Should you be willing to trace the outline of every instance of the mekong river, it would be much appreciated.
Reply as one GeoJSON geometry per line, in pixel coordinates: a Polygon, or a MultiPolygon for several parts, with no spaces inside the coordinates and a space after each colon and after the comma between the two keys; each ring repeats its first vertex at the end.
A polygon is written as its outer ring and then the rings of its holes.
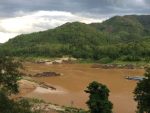
{"type": "Polygon", "coordinates": [[[55,104],[71,106],[81,108],[87,109],[86,102],[88,100],[88,96],[84,91],[90,82],[95,81],[101,82],[102,83],[106,85],[110,90],[110,99],[114,105],[113,108],[114,113],[135,113],[136,109],[136,104],[134,101],[133,96],[133,91],[136,85],[136,81],[130,81],[125,79],[124,76],[133,75],[142,75],[144,74],[144,70],[140,69],[101,69],[91,68],[91,64],[69,64],[49,65],[39,64],[25,63],[25,66],[28,73],[34,74],[39,72],[50,71],[59,72],[57,73],[61,73],[64,75],[57,77],[44,77],[34,78],[35,80],[43,82],[49,83],[54,86],[60,87],[66,91],[66,93],[60,93],[55,94],[51,93],[31,93],[27,96],[43,99],[48,102],[55,103],[55,104]]]}

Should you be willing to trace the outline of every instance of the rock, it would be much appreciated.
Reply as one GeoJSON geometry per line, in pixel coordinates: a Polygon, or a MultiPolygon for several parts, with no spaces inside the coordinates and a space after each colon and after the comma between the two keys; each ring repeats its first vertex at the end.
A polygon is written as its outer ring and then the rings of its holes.
{"type": "Polygon", "coordinates": [[[138,68],[138,67],[132,64],[121,65],[115,64],[95,64],[90,67],[95,68],[109,69],[133,69],[138,68]]]}
{"type": "Polygon", "coordinates": [[[40,60],[35,62],[38,64],[45,64],[49,65],[54,64],[71,64],[76,62],[74,61],[78,60],[76,58],[68,57],[62,57],[64,58],[60,58],[53,60],[40,60]]]}
{"type": "Polygon", "coordinates": [[[41,73],[38,73],[33,76],[35,77],[53,77],[62,75],[62,74],[54,72],[45,72],[41,73]]]}
{"type": "Polygon", "coordinates": [[[41,82],[40,85],[40,87],[47,89],[51,88],[49,89],[53,90],[56,90],[56,88],[50,85],[43,82],[41,82]]]}

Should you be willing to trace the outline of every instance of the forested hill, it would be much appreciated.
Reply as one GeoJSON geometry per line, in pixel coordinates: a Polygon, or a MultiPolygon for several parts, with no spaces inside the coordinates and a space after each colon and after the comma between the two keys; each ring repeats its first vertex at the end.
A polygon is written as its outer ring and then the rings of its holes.
{"type": "Polygon", "coordinates": [[[149,61],[150,57],[150,15],[143,15],[139,16],[133,15],[129,15],[125,16],[116,16],[111,18],[107,20],[102,23],[97,23],[87,24],[76,22],[71,23],[67,23],[54,29],[51,29],[46,31],[33,33],[24,35],[20,35],[10,40],[6,43],[0,46],[0,54],[27,57],[35,57],[39,56],[44,57],[61,57],[65,55],[72,56],[77,58],[90,59],[108,62],[115,60],[132,61],[138,61],[142,60],[149,61]]]}

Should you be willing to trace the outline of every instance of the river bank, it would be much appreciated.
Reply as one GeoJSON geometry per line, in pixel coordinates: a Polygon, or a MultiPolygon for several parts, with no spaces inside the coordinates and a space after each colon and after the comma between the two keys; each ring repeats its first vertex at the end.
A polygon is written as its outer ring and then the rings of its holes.
{"type": "MultiPolygon", "coordinates": [[[[85,59],[80,59],[79,57],[79,59],[71,57],[65,56],[61,58],[57,58],[41,57],[30,57],[22,58],[16,57],[16,59],[19,59],[23,61],[24,62],[30,62],[40,64],[52,65],[63,64],[90,64],[88,65],[92,64],[95,65],[100,68],[108,69],[112,68],[116,69],[114,68],[121,69],[144,69],[146,67],[150,67],[150,62],[146,61],[126,61],[116,60],[109,62],[101,62],[97,60],[85,59]]],[[[95,67],[94,65],[93,67],[95,67]]]]}

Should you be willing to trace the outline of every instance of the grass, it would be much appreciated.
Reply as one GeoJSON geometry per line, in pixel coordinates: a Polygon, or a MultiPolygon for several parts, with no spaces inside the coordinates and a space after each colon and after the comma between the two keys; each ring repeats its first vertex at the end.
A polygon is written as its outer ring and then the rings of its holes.
{"type": "Polygon", "coordinates": [[[90,113],[90,112],[85,110],[71,107],[65,107],[65,111],[61,111],[60,113],[90,113]]]}
{"type": "MultiPolygon", "coordinates": [[[[62,106],[56,105],[58,104],[46,103],[45,101],[34,98],[25,98],[33,105],[39,104],[38,105],[42,104],[40,105],[45,104],[46,106],[50,104],[51,105],[58,106],[64,109],[65,110],[58,111],[60,110],[55,110],[59,113],[88,113],[90,112],[83,109],[76,108],[72,107],[62,106]]],[[[42,108],[41,110],[43,110],[42,108]]]]}

